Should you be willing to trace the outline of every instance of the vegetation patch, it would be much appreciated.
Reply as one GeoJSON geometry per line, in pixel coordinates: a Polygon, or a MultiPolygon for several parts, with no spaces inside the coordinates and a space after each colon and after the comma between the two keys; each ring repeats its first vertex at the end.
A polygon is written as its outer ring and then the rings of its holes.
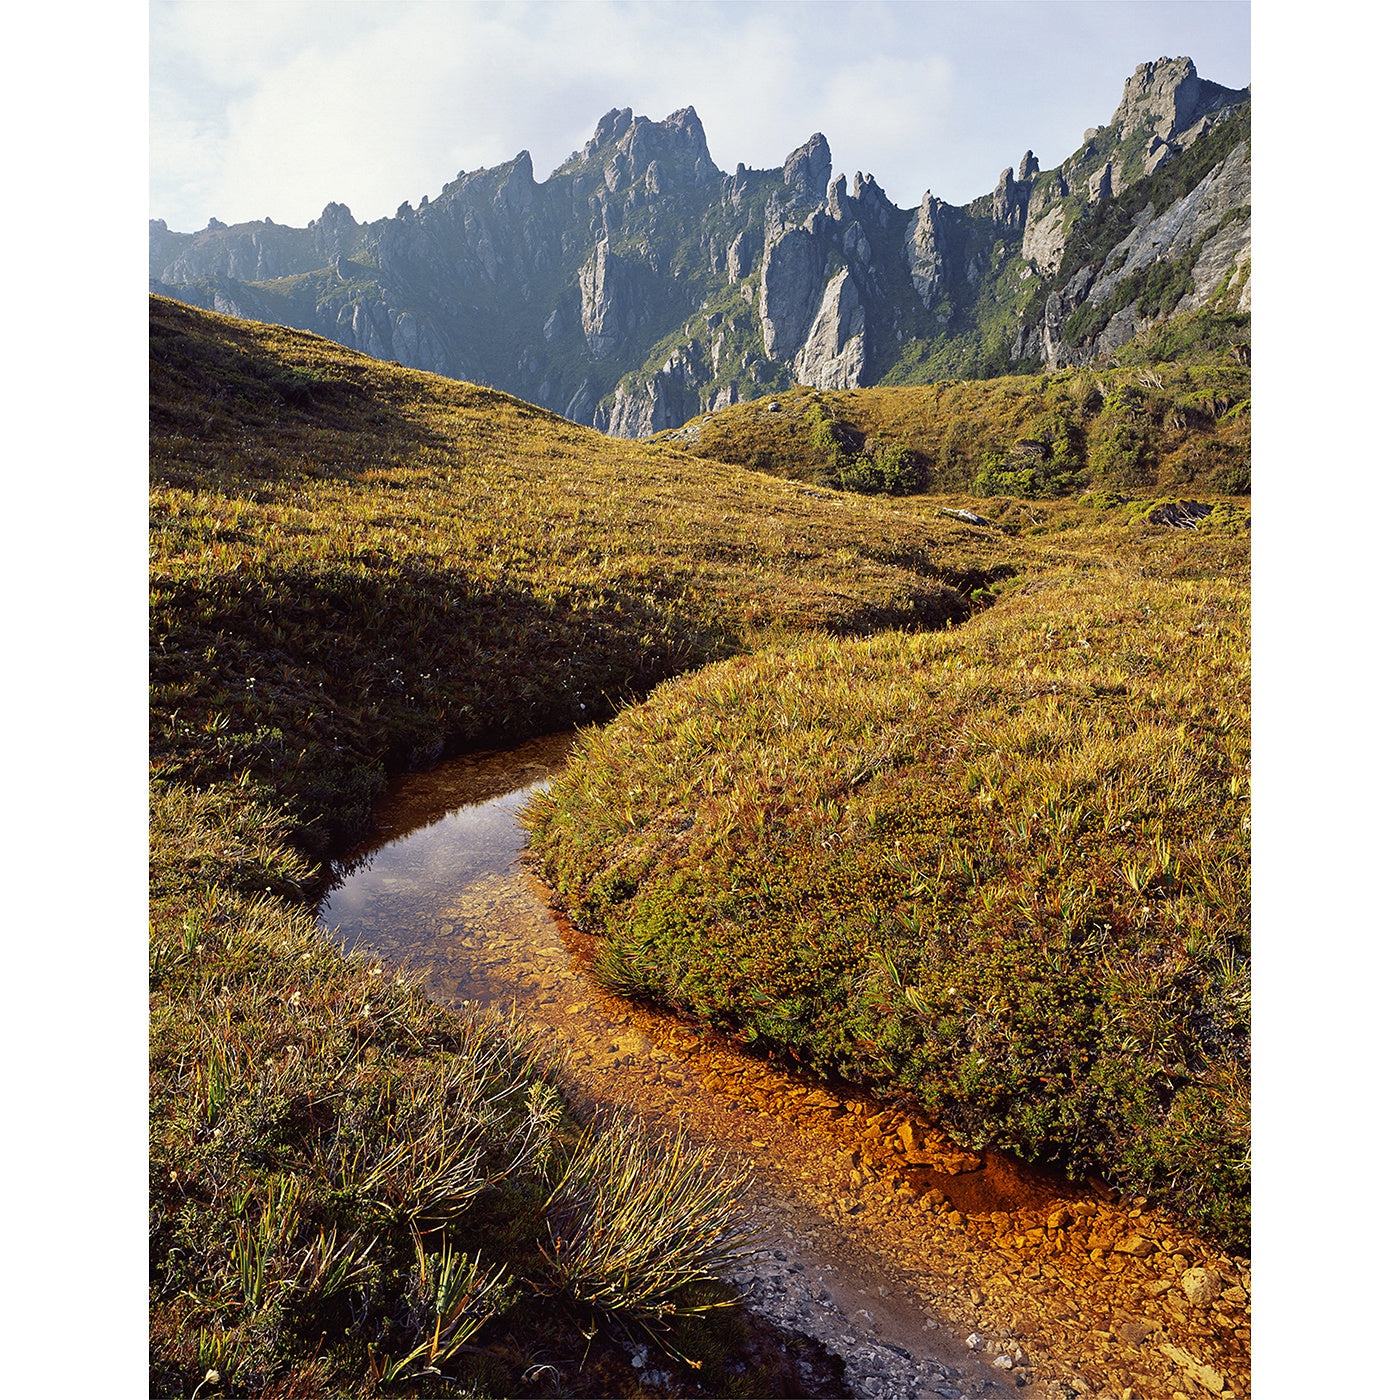
{"type": "Polygon", "coordinates": [[[1216,309],[1171,319],[1120,353],[1123,363],[970,382],[945,380],[930,385],[819,392],[801,389],[708,414],[654,440],[683,442],[700,455],[834,488],[907,495],[931,491],[1047,499],[1098,488],[1150,491],[1183,485],[1235,495],[1248,485],[1250,466],[1250,371],[1246,356],[1208,348],[1196,359],[1189,347],[1242,335],[1237,319],[1216,309]],[[1164,364],[1157,354],[1165,347],[1182,349],[1181,358],[1164,364]]]}
{"type": "Polygon", "coordinates": [[[1248,772],[1246,536],[1230,511],[1206,534],[1149,526],[1128,504],[1100,494],[1059,531],[1044,517],[1017,537],[1041,566],[1002,590],[999,604],[954,633],[810,640],[736,659],[669,683],[586,739],[567,771],[528,816],[545,870],[576,918],[600,937],[599,972],[616,988],[697,1014],[722,1030],[835,1075],[879,1085],[931,1107],[971,1145],[995,1144],[1152,1195],[1235,1249],[1248,1244],[1248,772]]]}
{"type": "Polygon", "coordinates": [[[373,959],[343,956],[319,934],[304,897],[317,883],[312,858],[362,827],[388,772],[473,743],[552,730],[611,710],[665,677],[789,634],[938,626],[970,607],[956,585],[1009,565],[956,524],[897,515],[879,502],[810,494],[745,471],[595,434],[506,396],[383,364],[298,332],[241,322],[151,300],[151,1387],[159,1395],[548,1394],[566,1373],[595,1393],[628,1394],[632,1368],[608,1369],[627,1336],[652,1336],[707,1393],[728,1393],[728,1360],[756,1354],[745,1382],[781,1394],[791,1385],[718,1278],[740,1242],[729,1227],[733,1175],[675,1140],[644,1146],[618,1122],[586,1126],[568,1112],[552,1067],[512,1025],[484,1013],[454,1017],[373,959]]]}

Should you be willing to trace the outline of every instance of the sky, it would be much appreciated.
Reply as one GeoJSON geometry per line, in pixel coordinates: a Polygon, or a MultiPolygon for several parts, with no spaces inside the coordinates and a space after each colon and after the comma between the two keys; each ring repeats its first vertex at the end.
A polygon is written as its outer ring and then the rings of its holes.
{"type": "Polygon", "coordinates": [[[816,130],[827,134],[836,172],[873,174],[896,205],[912,209],[926,190],[959,205],[993,189],[1000,172],[1032,148],[1047,169],[1077,149],[1086,127],[1108,121],[1136,64],[1163,56],[1190,55],[1202,76],[1235,88],[1251,83],[1250,7],[1246,0],[861,0],[562,0],[156,0],[149,5],[150,215],[181,231],[263,218],[302,227],[334,199],[364,222],[391,215],[402,201],[435,196],[459,171],[497,165],[527,148],[540,181],[586,143],[603,112],[625,106],[656,121],[687,105],[697,109],[718,166],[776,167],[816,130]]]}

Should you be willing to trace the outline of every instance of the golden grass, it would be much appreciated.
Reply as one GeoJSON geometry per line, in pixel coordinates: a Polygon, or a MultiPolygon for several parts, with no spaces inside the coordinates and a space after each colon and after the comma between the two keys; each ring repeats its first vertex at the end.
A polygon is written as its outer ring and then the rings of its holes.
{"type": "MultiPolygon", "coordinates": [[[[941,1104],[967,1132],[1142,1182],[1227,1237],[1238,1231],[1245,1072],[1245,547],[1238,505],[1216,526],[1179,534],[1143,524],[1144,502],[974,503],[997,527],[970,527],[940,510],[968,498],[865,499],[804,487],[654,445],[610,440],[507,397],[366,359],[316,338],[151,301],[152,1385],[189,1394],[209,1369],[261,1395],[434,1387],[423,1362],[533,1330],[554,1340],[596,1307],[638,1307],[650,1320],[721,1300],[697,1282],[716,1246],[705,1165],[699,1163],[693,1228],[654,1210],[663,1278],[630,1293],[597,1273],[638,1241],[605,1217],[627,1192],[600,1188],[551,1266],[540,1247],[579,1129],[551,1108],[550,1074],[511,1030],[451,1018],[369,961],[342,958],[317,935],[304,904],[317,857],[364,822],[387,773],[453,749],[612,717],[537,816],[542,851],[583,921],[604,935],[602,966],[615,983],[684,1004],[745,1035],[941,1104]]],[[[619,1180],[670,1180],[665,1152],[648,1169],[618,1157],[619,1180]]],[[[498,1393],[517,1383],[483,1361],[475,1383],[498,1393]]]]}
{"type": "Polygon", "coordinates": [[[546,870],[579,921],[605,938],[598,967],[614,987],[697,1013],[724,1029],[827,1070],[905,1091],[935,1109],[978,1145],[991,1142],[1148,1192],[1237,1247],[1248,1243],[1248,610],[1245,538],[1225,531],[1183,537],[1124,524],[1019,541],[1027,556],[1044,539],[1040,566],[1003,588],[998,604],[955,632],[809,641],[765,649],[666,684],[583,742],[562,779],[527,815],[546,870]]]}

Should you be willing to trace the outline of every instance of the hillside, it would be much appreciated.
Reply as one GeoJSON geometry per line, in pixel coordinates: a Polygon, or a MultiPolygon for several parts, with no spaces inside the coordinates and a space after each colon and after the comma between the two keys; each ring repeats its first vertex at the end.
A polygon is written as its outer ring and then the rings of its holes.
{"type": "Polygon", "coordinates": [[[802,385],[830,390],[1086,364],[1167,317],[1213,305],[1241,318],[1246,342],[1249,299],[1249,95],[1199,78],[1190,58],[1161,59],[1136,69],[1114,114],[1052,170],[1027,151],[986,196],[956,207],[927,194],[916,210],[898,209],[868,173],[835,177],[828,140],[817,132],[777,169],[720,171],[710,157],[699,116],[687,107],[658,122],[622,109],[605,114],[588,145],[540,182],[527,151],[494,168],[459,173],[434,197],[367,224],[334,202],[304,230],[251,221],[184,234],[150,224],[151,290],[225,313],[314,331],[381,358],[496,387],[617,436],[640,436],[681,425],[698,414],[802,385]]]}
{"type": "Polygon", "coordinates": [[[1091,490],[1159,493],[1189,491],[1248,495],[1251,485],[1251,375],[1247,354],[1226,345],[1242,332],[1238,317],[1206,307],[1150,329],[1116,351],[1111,361],[1088,368],[969,381],[945,380],[931,385],[842,390],[795,389],[706,414],[653,439],[720,460],[845,491],[905,495],[925,491],[1045,499],[1091,490]]]}
{"type": "Polygon", "coordinates": [[[303,334],[151,300],[151,1091],[150,1146],[152,1394],[453,1394],[463,1382],[493,1394],[547,1393],[549,1367],[520,1388],[541,1348],[604,1394],[632,1375],[617,1337],[654,1333],[702,1364],[696,1379],[716,1394],[735,1356],[765,1393],[794,1393],[790,1363],[740,1314],[714,1279],[731,1253],[731,1182],[712,1161],[639,1145],[626,1121],[593,1135],[565,1110],[554,1071],[522,1033],[487,1012],[453,1017],[372,959],[340,956],[313,922],[314,859],[364,824],[388,773],[453,749],[599,718],[661,678],[810,626],[836,634],[941,625],[971,611],[964,593],[1007,566],[988,542],[947,521],[934,530],[873,503],[817,499],[789,485],[657,447],[616,442],[507,396],[388,365],[303,334]]]}
{"type": "MultiPolygon", "coordinates": [[[[707,1358],[702,1384],[725,1394],[724,1357],[759,1353],[742,1315],[711,1315],[729,1250],[728,1183],[714,1162],[628,1157],[613,1138],[589,1156],[592,1186],[568,1175],[585,1128],[565,1110],[553,1071],[518,1034],[485,1013],[453,1017],[369,959],[339,957],[311,921],[316,861],[365,824],[388,774],[469,747],[594,721],[565,773],[531,815],[535,850],[610,984],[762,1051],[934,1112],[958,1139],[1106,1178],[1236,1252],[1249,1241],[1248,515],[1222,499],[1188,530],[1153,523],[1152,496],[1102,492],[1070,502],[975,501],[994,525],[954,517],[967,496],[879,499],[792,482],[655,443],[612,439],[508,395],[375,360],[314,336],[151,299],[151,1153],[153,1391],[190,1394],[210,1369],[252,1394],[447,1392],[423,1367],[451,1354],[486,1393],[515,1394],[539,1344],[575,1356],[590,1328],[644,1325],[707,1358]],[[617,1283],[632,1244],[639,1198],[655,1273],[617,1283]],[[589,1275],[579,1252],[600,1238],[619,1246],[589,1275]],[[560,1215],[565,1180],[591,1204],[560,1215]]],[[[757,1371],[760,1393],[790,1393],[791,1377],[757,1371]]]]}

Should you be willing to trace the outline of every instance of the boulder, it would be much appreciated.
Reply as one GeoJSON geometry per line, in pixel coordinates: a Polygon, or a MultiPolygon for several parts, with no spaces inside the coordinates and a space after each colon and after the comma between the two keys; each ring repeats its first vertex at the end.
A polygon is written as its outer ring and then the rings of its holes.
{"type": "Polygon", "coordinates": [[[1180,1285],[1189,1302],[1196,1306],[1207,1306],[1220,1297],[1224,1283],[1219,1273],[1212,1269],[1201,1267],[1187,1269],[1181,1276],[1180,1285]]]}

